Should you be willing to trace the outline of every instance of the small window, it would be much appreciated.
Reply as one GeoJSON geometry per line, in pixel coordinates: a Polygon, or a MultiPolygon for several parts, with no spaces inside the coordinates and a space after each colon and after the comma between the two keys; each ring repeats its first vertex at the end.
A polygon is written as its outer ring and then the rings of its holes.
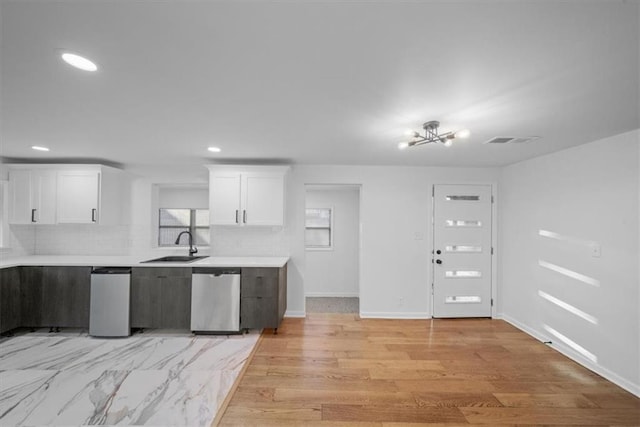
{"type": "Polygon", "coordinates": [[[471,253],[481,253],[482,251],[482,247],[480,246],[462,245],[449,245],[445,246],[445,252],[471,253]]]}
{"type": "Polygon", "coordinates": [[[305,240],[306,248],[310,250],[330,250],[333,246],[333,214],[331,208],[306,208],[305,231],[305,240]]]}
{"type": "Polygon", "coordinates": [[[482,277],[482,273],[480,271],[470,270],[457,270],[453,271],[446,271],[445,273],[445,277],[448,278],[477,278],[482,277]]]}
{"type": "Polygon", "coordinates": [[[478,201],[480,200],[480,196],[474,195],[450,195],[446,196],[446,201],[478,201]]]}
{"type": "Polygon", "coordinates": [[[479,227],[483,226],[481,221],[471,220],[446,220],[445,223],[446,227],[479,227]]]}
{"type": "MultiPolygon", "coordinates": [[[[194,238],[194,245],[209,246],[210,241],[209,234],[209,210],[205,209],[175,209],[161,208],[159,211],[159,223],[158,242],[159,246],[175,246],[175,242],[179,234],[184,231],[190,231],[194,238]]],[[[188,246],[188,236],[183,236],[180,241],[180,246],[188,246]]]]}
{"type": "Polygon", "coordinates": [[[477,296],[448,296],[444,299],[446,304],[457,303],[480,303],[482,302],[481,297],[477,296]]]}

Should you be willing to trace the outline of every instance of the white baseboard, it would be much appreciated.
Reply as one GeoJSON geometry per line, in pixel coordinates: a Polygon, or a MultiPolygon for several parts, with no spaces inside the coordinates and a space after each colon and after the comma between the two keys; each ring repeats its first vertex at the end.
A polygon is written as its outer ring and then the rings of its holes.
{"type": "Polygon", "coordinates": [[[360,315],[361,318],[368,318],[391,319],[431,319],[431,317],[428,313],[424,312],[362,312],[361,310],[360,315]]]}
{"type": "MultiPolygon", "coordinates": [[[[574,350],[560,342],[555,341],[550,347],[576,362],[610,381],[640,398],[640,385],[632,382],[620,376],[606,368],[586,358],[574,350]]],[[[496,317],[505,321],[517,328],[537,339],[543,342],[548,341],[554,341],[553,338],[546,335],[541,332],[531,328],[506,314],[501,314],[496,317]]]]}
{"type": "Polygon", "coordinates": [[[310,292],[305,294],[305,297],[359,297],[359,293],[341,293],[321,292],[310,292]]]}
{"type": "Polygon", "coordinates": [[[284,315],[285,318],[304,318],[306,317],[306,313],[303,311],[286,311],[284,315]]]}

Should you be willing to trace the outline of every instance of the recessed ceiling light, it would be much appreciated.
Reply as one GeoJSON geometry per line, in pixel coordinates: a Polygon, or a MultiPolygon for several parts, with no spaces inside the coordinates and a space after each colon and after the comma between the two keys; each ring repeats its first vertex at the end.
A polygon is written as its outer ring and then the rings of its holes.
{"type": "Polygon", "coordinates": [[[67,63],[72,66],[83,70],[92,72],[97,70],[97,65],[90,60],[86,58],[76,54],[66,52],[61,55],[63,60],[67,63]]]}
{"type": "Polygon", "coordinates": [[[208,147],[208,151],[216,153],[221,152],[221,149],[217,147],[208,147]]]}
{"type": "Polygon", "coordinates": [[[33,146],[31,147],[33,150],[42,151],[46,151],[46,152],[50,151],[50,149],[46,147],[40,146],[33,146]]]}

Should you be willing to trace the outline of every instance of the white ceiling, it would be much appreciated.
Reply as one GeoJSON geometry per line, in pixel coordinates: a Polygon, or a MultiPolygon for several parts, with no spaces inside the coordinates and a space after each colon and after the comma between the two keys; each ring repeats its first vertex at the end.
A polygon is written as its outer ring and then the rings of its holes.
{"type": "Polygon", "coordinates": [[[187,166],[213,162],[284,161],[305,164],[338,164],[488,166],[508,164],[640,127],[639,98],[639,2],[633,1],[125,1],[63,0],[19,1],[1,0],[1,156],[43,162],[52,159],[100,159],[130,167],[187,166]],[[473,135],[450,148],[431,144],[399,152],[397,146],[407,128],[421,129],[422,122],[439,119],[443,130],[470,129],[473,135]],[[59,48],[83,54],[98,63],[99,71],[93,74],[73,69],[59,59],[59,48]],[[483,145],[493,136],[542,136],[529,144],[483,145]],[[41,154],[28,148],[32,145],[48,145],[52,152],[41,154]],[[219,155],[206,152],[210,144],[223,148],[219,155]]]}

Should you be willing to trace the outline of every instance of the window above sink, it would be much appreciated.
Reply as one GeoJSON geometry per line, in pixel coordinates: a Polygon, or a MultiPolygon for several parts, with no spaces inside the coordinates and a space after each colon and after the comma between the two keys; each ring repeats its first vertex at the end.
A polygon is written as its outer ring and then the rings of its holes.
{"type": "MultiPolygon", "coordinates": [[[[209,209],[193,209],[181,208],[177,209],[171,208],[159,208],[159,215],[158,238],[158,246],[175,246],[175,242],[178,235],[184,231],[190,231],[194,239],[195,246],[209,246],[210,239],[209,234],[209,209]]],[[[185,246],[184,244],[179,246],[185,246]]]]}
{"type": "Polygon", "coordinates": [[[189,231],[193,237],[193,244],[197,247],[210,247],[209,209],[208,184],[203,183],[178,183],[174,184],[154,184],[154,203],[152,203],[152,213],[153,219],[152,224],[155,243],[157,248],[181,248],[188,247],[188,238],[181,239],[179,245],[175,244],[176,239],[181,232],[189,231]]]}

